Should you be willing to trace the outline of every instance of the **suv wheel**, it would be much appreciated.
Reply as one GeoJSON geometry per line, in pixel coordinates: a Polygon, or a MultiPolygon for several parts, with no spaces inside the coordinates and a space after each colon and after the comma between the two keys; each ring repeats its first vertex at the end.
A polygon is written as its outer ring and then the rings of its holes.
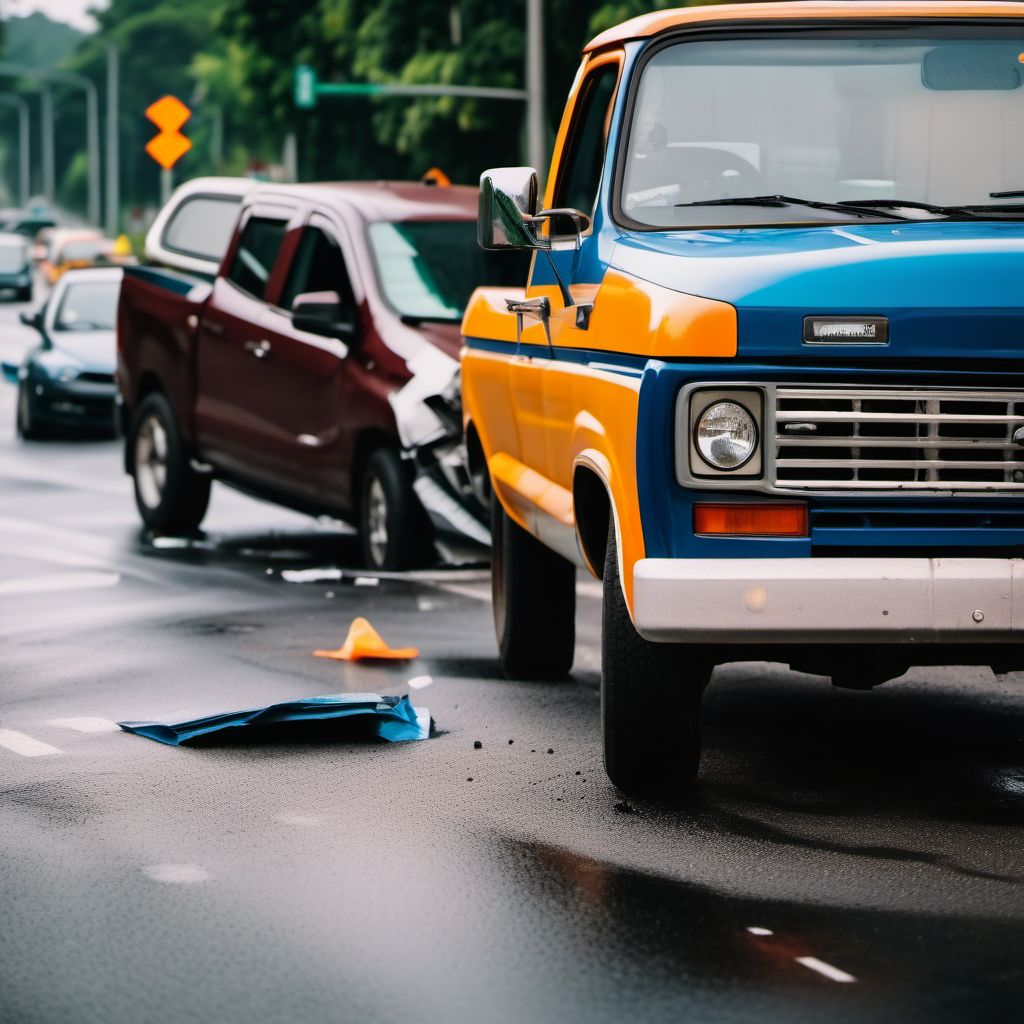
{"type": "Polygon", "coordinates": [[[511,678],[540,679],[565,678],[573,664],[575,640],[576,566],[543,545],[511,519],[492,492],[492,604],[502,670],[511,678]]]}
{"type": "Polygon", "coordinates": [[[411,475],[398,453],[390,448],[379,448],[370,456],[363,474],[359,510],[359,530],[364,562],[368,568],[383,571],[402,571],[430,564],[434,551],[432,525],[413,487],[411,475]]]}
{"type": "Polygon", "coordinates": [[[700,720],[701,699],[713,667],[695,655],[686,645],[648,642],[637,633],[630,616],[621,585],[614,520],[610,521],[604,572],[602,647],[601,708],[605,766],[609,778],[619,789],[636,794],[650,793],[677,794],[689,788],[697,777],[701,751],[700,720]],[[671,722],[671,732],[664,731],[665,722],[671,722]]]}
{"type": "Polygon", "coordinates": [[[171,533],[191,533],[199,528],[208,506],[212,479],[195,471],[170,404],[164,394],[152,393],[143,400],[136,411],[127,440],[129,465],[133,479],[136,504],[143,522],[152,530],[171,533]]]}

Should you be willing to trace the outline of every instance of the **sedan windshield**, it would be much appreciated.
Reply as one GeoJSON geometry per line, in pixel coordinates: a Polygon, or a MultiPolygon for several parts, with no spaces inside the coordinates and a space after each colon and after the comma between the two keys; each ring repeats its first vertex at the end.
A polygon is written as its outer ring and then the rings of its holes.
{"type": "Polygon", "coordinates": [[[67,285],[55,318],[54,329],[58,331],[93,331],[97,330],[114,331],[120,283],[116,281],[79,282],[67,285]]]}
{"type": "Polygon", "coordinates": [[[399,315],[414,320],[459,321],[472,293],[477,286],[523,286],[528,270],[528,254],[488,253],[477,246],[475,221],[458,221],[410,221],[398,223],[380,222],[369,225],[369,236],[382,292],[386,300],[399,315]]]}
{"type": "Polygon", "coordinates": [[[858,38],[813,37],[681,42],[658,50],[643,69],[632,120],[621,197],[621,211],[638,226],[688,227],[858,220],[856,211],[828,210],[791,203],[750,203],[750,197],[795,197],[817,203],[862,204],[865,216],[925,219],[975,215],[1021,217],[1020,197],[993,198],[992,193],[1024,189],[1024,30],[976,30],[964,28],[926,38],[878,32],[858,38]],[[911,211],[888,199],[919,205],[911,211]]]}
{"type": "Polygon", "coordinates": [[[24,245],[0,244],[0,273],[17,273],[22,271],[26,268],[27,258],[27,252],[24,245]]]}

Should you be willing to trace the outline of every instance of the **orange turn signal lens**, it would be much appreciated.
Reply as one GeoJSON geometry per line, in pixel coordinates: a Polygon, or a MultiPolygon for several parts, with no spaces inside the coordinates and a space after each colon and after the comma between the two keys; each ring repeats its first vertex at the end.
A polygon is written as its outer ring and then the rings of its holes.
{"type": "Polygon", "coordinates": [[[694,505],[694,532],[700,535],[786,537],[808,537],[808,516],[807,505],[800,503],[715,503],[694,505]]]}

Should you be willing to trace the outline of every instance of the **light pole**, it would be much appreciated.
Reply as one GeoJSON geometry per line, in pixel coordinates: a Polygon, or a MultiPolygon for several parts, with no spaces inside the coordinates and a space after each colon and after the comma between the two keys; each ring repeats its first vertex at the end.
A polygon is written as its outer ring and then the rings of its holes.
{"type": "MultiPolygon", "coordinates": [[[[98,117],[98,92],[94,83],[87,77],[70,72],[33,68],[7,61],[0,61],[0,75],[40,80],[46,83],[62,83],[82,89],[85,93],[87,117],[87,150],[89,170],[88,193],[88,218],[91,223],[98,224],[100,219],[100,151],[98,117]]],[[[44,88],[44,108],[49,104],[48,89],[44,88]]],[[[44,145],[47,134],[44,127],[44,145]]],[[[47,197],[53,199],[51,190],[47,197]]],[[[50,115],[52,125],[52,109],[50,115]]]]}
{"type": "Polygon", "coordinates": [[[543,182],[547,174],[546,155],[545,107],[544,86],[545,82],[544,63],[544,0],[527,0],[526,39],[527,133],[527,144],[528,164],[537,170],[543,182]]]}
{"type": "Polygon", "coordinates": [[[31,192],[30,187],[30,149],[29,106],[25,99],[13,93],[2,93],[0,97],[0,103],[18,110],[19,126],[19,201],[22,208],[27,207],[31,192]]]}
{"type": "Polygon", "coordinates": [[[52,93],[49,84],[44,83],[41,88],[40,98],[41,112],[41,139],[43,182],[43,193],[51,204],[55,204],[56,199],[55,190],[54,128],[52,93]]]}
{"type": "Polygon", "coordinates": [[[106,223],[108,236],[114,237],[118,234],[120,222],[120,205],[119,184],[120,169],[119,162],[119,53],[115,44],[111,41],[107,46],[107,69],[106,158],[106,223]]]}

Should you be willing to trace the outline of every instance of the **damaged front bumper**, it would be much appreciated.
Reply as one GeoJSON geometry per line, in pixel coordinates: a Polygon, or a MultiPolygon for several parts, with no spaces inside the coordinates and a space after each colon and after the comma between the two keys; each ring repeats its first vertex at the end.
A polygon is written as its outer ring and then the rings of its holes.
{"type": "Polygon", "coordinates": [[[471,476],[468,455],[463,436],[461,409],[460,368],[458,362],[432,348],[408,363],[414,377],[390,398],[403,449],[403,455],[413,463],[415,474],[414,489],[438,532],[465,537],[479,544],[490,546],[489,510],[471,476]]]}

